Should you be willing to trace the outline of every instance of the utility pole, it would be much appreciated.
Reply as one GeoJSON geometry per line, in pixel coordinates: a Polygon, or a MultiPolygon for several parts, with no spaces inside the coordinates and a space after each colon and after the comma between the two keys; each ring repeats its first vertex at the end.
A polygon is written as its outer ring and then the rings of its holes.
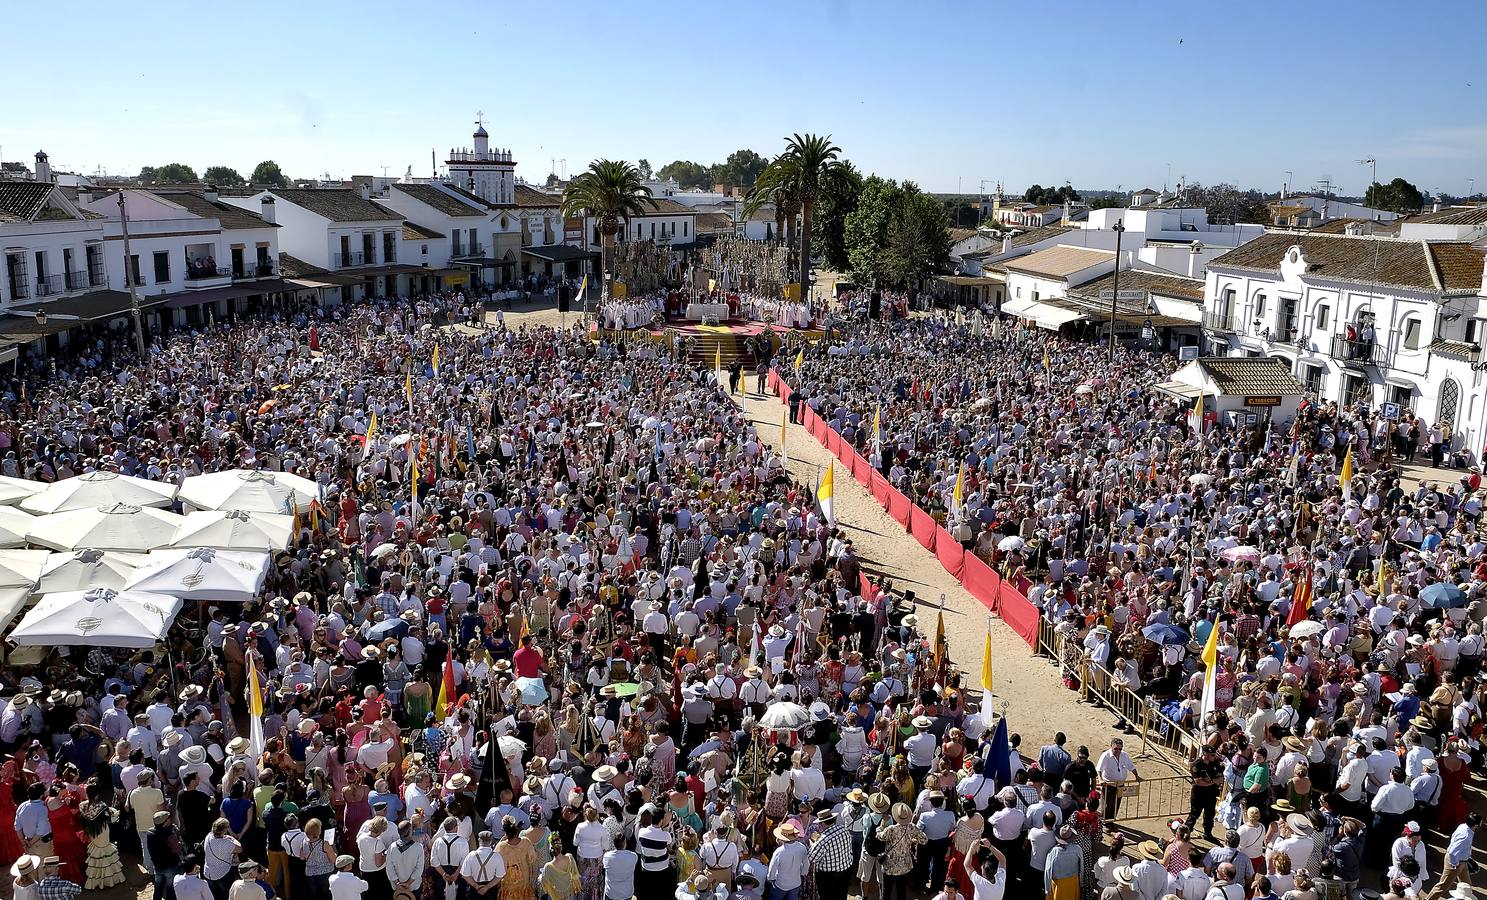
{"type": "Polygon", "coordinates": [[[1112,228],[1117,237],[1115,267],[1112,288],[1112,300],[1109,327],[1109,342],[1108,359],[1113,363],[1116,341],[1116,313],[1119,294],[1118,287],[1121,256],[1121,248],[1122,236],[1124,231],[1123,220],[1118,220],[1112,228]]]}
{"type": "Polygon", "coordinates": [[[142,324],[142,311],[135,278],[132,270],[129,232],[128,227],[128,217],[125,199],[126,190],[120,189],[117,199],[120,212],[123,246],[123,261],[127,286],[130,298],[132,316],[134,327],[137,350],[143,360],[146,350],[142,324]]]}

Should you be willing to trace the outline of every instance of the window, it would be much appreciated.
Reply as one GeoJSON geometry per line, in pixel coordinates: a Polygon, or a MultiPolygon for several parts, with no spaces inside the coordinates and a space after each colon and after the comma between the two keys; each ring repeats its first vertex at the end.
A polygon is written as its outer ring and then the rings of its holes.
{"type": "Polygon", "coordinates": [[[1020,285],[1016,289],[1016,297],[1020,299],[1022,295],[1022,289],[1020,285]]]}
{"type": "Polygon", "coordinates": [[[656,223],[652,222],[650,225],[650,238],[653,239],[656,237],[656,223]]]}
{"type": "Polygon", "coordinates": [[[141,273],[139,254],[131,254],[130,259],[129,272],[127,277],[132,277],[135,285],[144,285],[141,273]]]}
{"type": "Polygon", "coordinates": [[[1414,390],[1410,387],[1391,384],[1388,387],[1389,402],[1395,403],[1401,407],[1410,407],[1414,390]]]}
{"type": "Polygon", "coordinates": [[[166,283],[170,281],[169,253],[165,251],[158,251],[153,254],[154,280],[156,284],[166,283]]]}
{"type": "Polygon", "coordinates": [[[682,223],[682,229],[683,237],[687,237],[688,235],[689,222],[685,220],[682,223]]]}
{"type": "Polygon", "coordinates": [[[1473,318],[1467,320],[1465,330],[1465,342],[1473,344],[1478,344],[1479,338],[1481,320],[1473,318]]]}
{"type": "Polygon", "coordinates": [[[1309,390],[1320,396],[1323,392],[1325,384],[1325,367],[1313,365],[1303,365],[1302,370],[1302,380],[1309,390]]]}
{"type": "Polygon", "coordinates": [[[424,243],[421,247],[421,253],[424,257],[428,255],[428,245],[424,243]]]}
{"type": "Polygon", "coordinates": [[[1418,350],[1420,347],[1422,324],[1420,319],[1412,317],[1405,320],[1403,327],[1402,345],[1404,349],[1413,350],[1418,350]]]}
{"type": "Polygon", "coordinates": [[[1371,398],[1371,387],[1367,378],[1344,371],[1342,377],[1343,393],[1341,399],[1344,403],[1353,404],[1361,402],[1368,403],[1371,398]]]}
{"type": "Polygon", "coordinates": [[[1263,293],[1255,294],[1254,301],[1255,318],[1263,320],[1266,314],[1266,297],[1263,293]]]}
{"type": "Polygon", "coordinates": [[[1319,305],[1316,310],[1315,317],[1315,329],[1321,331],[1328,329],[1330,312],[1328,305],[1319,305]]]}
{"type": "Polygon", "coordinates": [[[1454,424],[1457,420],[1460,395],[1460,387],[1454,379],[1448,379],[1442,384],[1437,405],[1437,418],[1442,421],[1454,424]]]}

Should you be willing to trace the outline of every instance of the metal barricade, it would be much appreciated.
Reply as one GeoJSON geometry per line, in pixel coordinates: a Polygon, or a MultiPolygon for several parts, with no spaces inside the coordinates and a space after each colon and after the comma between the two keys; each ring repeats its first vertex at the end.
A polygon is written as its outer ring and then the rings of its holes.
{"type": "Polygon", "coordinates": [[[1107,820],[1119,822],[1132,822],[1185,816],[1190,809],[1191,793],[1191,779],[1181,775],[1171,775],[1129,782],[1120,788],[1114,815],[1106,815],[1107,820]]]}

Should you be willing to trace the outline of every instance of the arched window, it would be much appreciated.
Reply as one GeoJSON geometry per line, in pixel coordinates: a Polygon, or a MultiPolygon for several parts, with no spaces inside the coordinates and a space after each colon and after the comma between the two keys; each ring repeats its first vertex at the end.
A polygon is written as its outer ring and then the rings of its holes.
{"type": "Polygon", "coordinates": [[[1314,328],[1318,331],[1324,331],[1329,327],[1330,321],[1330,309],[1328,305],[1324,304],[1319,304],[1316,308],[1314,316],[1314,328]]]}
{"type": "Polygon", "coordinates": [[[1420,350],[1423,329],[1421,319],[1417,317],[1409,317],[1403,321],[1401,331],[1401,346],[1408,350],[1420,350]]]}
{"type": "Polygon", "coordinates": [[[1453,424],[1457,421],[1460,397],[1460,389],[1458,383],[1453,379],[1446,379],[1441,387],[1437,407],[1437,418],[1442,421],[1453,424]]]}

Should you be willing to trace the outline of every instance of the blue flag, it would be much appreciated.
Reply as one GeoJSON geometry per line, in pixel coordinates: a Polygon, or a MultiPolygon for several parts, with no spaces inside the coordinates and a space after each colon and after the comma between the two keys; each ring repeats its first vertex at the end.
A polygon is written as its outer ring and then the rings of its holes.
{"type": "Polygon", "coordinates": [[[467,423],[467,445],[469,460],[473,463],[476,458],[476,447],[473,435],[473,427],[467,423]]]}
{"type": "Polygon", "coordinates": [[[988,752],[988,756],[985,766],[985,772],[993,776],[998,789],[1012,784],[1012,776],[1010,756],[1011,750],[1006,719],[1004,715],[997,723],[988,752]]]}

